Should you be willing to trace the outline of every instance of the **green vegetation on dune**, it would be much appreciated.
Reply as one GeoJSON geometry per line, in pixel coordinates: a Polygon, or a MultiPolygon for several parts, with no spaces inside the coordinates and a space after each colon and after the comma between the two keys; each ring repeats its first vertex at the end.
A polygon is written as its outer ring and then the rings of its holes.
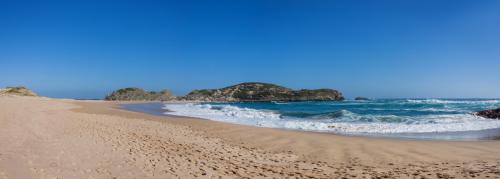
{"type": "Polygon", "coordinates": [[[3,89],[0,89],[0,94],[14,95],[23,96],[38,96],[38,95],[27,88],[23,86],[18,86],[16,87],[7,87],[3,89]]]}

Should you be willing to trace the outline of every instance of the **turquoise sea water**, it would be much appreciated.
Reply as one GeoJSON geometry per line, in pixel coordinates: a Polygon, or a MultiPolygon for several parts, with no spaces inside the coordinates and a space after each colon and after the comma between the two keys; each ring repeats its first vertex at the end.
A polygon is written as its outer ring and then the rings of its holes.
{"type": "Polygon", "coordinates": [[[474,115],[473,113],[480,110],[496,108],[500,107],[500,99],[378,99],[366,101],[359,101],[349,100],[337,102],[252,102],[230,103],[203,103],[181,104],[165,104],[163,108],[169,110],[164,114],[203,118],[218,121],[264,127],[278,128],[311,131],[366,135],[419,134],[461,132],[490,130],[500,128],[500,120],[485,119],[474,115]]]}

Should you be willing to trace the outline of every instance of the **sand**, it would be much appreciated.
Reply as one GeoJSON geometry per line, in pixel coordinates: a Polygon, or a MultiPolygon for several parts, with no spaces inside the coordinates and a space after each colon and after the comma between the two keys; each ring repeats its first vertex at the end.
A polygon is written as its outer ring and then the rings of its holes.
{"type": "Polygon", "coordinates": [[[246,178],[281,178],[289,176],[311,178],[443,178],[451,177],[464,178],[500,178],[500,140],[485,141],[454,142],[448,141],[424,141],[343,136],[328,134],[252,127],[191,118],[154,116],[120,109],[116,102],[63,100],[32,97],[0,96],[0,178],[196,178],[246,178]]]}

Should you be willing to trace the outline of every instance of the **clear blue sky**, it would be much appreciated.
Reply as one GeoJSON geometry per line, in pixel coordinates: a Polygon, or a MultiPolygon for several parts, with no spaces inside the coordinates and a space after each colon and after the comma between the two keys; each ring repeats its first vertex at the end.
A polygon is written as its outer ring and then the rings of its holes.
{"type": "Polygon", "coordinates": [[[335,88],[343,92],[347,97],[366,96],[375,98],[398,97],[500,97],[500,0],[467,1],[455,0],[395,0],[391,1],[373,0],[297,0],[157,1],[53,1],[2,0],[0,4],[0,86],[24,85],[43,95],[54,97],[101,98],[114,89],[132,86],[153,90],[168,88],[180,96],[195,88],[216,88],[247,81],[271,82],[293,88],[335,88]]]}

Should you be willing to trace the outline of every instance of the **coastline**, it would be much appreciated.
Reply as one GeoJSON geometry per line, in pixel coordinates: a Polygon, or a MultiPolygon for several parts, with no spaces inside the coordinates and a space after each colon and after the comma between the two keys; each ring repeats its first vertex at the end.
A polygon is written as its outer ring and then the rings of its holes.
{"type": "Polygon", "coordinates": [[[0,144],[7,147],[0,149],[0,176],[21,177],[23,173],[38,177],[120,177],[124,178],[211,177],[223,176],[232,177],[279,177],[292,176],[334,178],[345,177],[352,178],[373,177],[406,178],[419,177],[434,178],[450,176],[461,177],[500,177],[500,141],[493,140],[477,141],[428,141],[347,136],[246,126],[185,117],[157,116],[121,109],[119,105],[125,103],[119,102],[64,100],[20,97],[0,97],[0,124],[6,128],[0,137],[0,144]],[[15,172],[23,170],[27,172],[15,172]]]}
{"type": "Polygon", "coordinates": [[[272,152],[291,152],[304,157],[299,160],[308,160],[326,162],[336,161],[337,162],[352,162],[352,160],[346,160],[346,156],[364,160],[360,163],[366,163],[380,167],[381,163],[392,164],[400,162],[410,165],[421,162],[434,165],[443,161],[447,163],[454,161],[463,164],[471,161],[495,159],[493,161],[500,162],[500,157],[495,148],[500,147],[500,141],[496,140],[462,141],[418,140],[411,140],[400,138],[374,137],[358,136],[350,136],[319,132],[290,130],[286,129],[266,128],[221,122],[197,118],[177,116],[157,116],[136,112],[128,111],[120,107],[120,102],[113,104],[113,108],[122,111],[116,113],[109,111],[104,113],[111,114],[128,115],[132,113],[146,119],[159,120],[163,122],[170,122],[176,124],[185,125],[197,131],[202,131],[206,136],[219,138],[233,145],[237,145],[252,148],[257,148],[272,152]],[[384,153],[373,157],[369,153],[380,153],[384,153]],[[372,149],[376,151],[367,151],[367,149],[372,149]],[[489,150],[488,154],[483,153],[489,150]],[[449,151],[455,151],[451,154],[449,151]]]}
{"type": "MultiPolygon", "coordinates": [[[[253,127],[265,128],[269,128],[292,131],[304,132],[308,132],[328,134],[343,136],[361,137],[391,139],[415,140],[448,141],[468,141],[491,140],[500,140],[500,128],[486,129],[474,131],[461,131],[439,132],[408,133],[377,133],[373,134],[353,133],[339,133],[324,131],[304,130],[284,128],[263,127],[259,126],[255,126],[253,127]]],[[[168,110],[163,108],[165,104],[175,104],[200,103],[197,101],[184,101],[180,102],[149,102],[120,104],[118,107],[130,111],[151,114],[149,115],[183,118],[195,118],[197,117],[182,116],[178,116],[174,114],[167,114],[168,110]]],[[[202,120],[207,120],[218,121],[216,120],[201,118],[196,118],[202,120]]],[[[233,124],[250,126],[254,125],[239,124],[237,123],[230,123],[233,124]]]]}

